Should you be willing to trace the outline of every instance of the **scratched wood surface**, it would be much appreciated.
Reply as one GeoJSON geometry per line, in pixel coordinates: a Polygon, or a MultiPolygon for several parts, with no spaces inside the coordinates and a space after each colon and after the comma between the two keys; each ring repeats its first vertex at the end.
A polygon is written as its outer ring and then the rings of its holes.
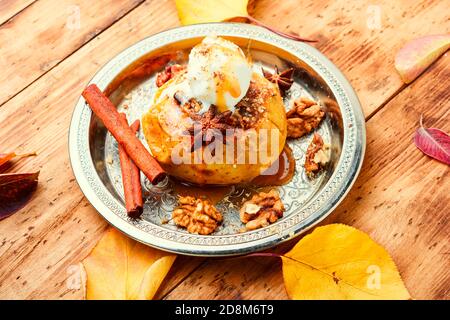
{"type": "MultiPolygon", "coordinates": [[[[20,162],[14,169],[26,171],[41,170],[39,187],[32,200],[24,209],[0,223],[0,298],[17,299],[79,299],[82,295],[81,290],[67,288],[67,280],[71,273],[71,268],[86,256],[105,231],[107,224],[83,196],[74,179],[69,163],[67,141],[68,128],[73,107],[82,89],[98,68],[126,47],[151,34],[179,25],[174,3],[168,0],[75,1],[36,1],[2,0],[0,8],[0,151],[37,151],[40,156],[20,162]],[[79,13],[80,19],[79,30],[73,18],[79,13]]],[[[420,114],[424,114],[426,125],[438,127],[449,133],[449,57],[443,57],[410,86],[403,85],[393,66],[394,53],[408,40],[421,35],[450,32],[450,24],[445,1],[378,1],[375,6],[369,1],[293,1],[254,1],[248,8],[253,15],[266,23],[319,40],[315,46],[331,59],[346,75],[356,90],[362,103],[367,122],[367,153],[361,175],[345,200],[323,223],[342,222],[363,230],[388,249],[399,267],[403,278],[413,297],[417,299],[437,298],[446,299],[450,298],[448,213],[450,209],[448,167],[425,156],[413,146],[411,139],[420,114]]],[[[279,261],[271,259],[212,259],[179,257],[158,294],[158,298],[175,299],[221,298],[226,299],[286,299],[279,261]]],[[[298,239],[273,250],[284,252],[298,239]]]]}

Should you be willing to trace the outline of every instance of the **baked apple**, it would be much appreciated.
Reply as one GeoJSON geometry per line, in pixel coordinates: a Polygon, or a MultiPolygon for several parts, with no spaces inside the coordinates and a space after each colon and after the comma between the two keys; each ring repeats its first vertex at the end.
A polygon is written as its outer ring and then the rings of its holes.
{"type": "Polygon", "coordinates": [[[201,44],[193,48],[186,68],[176,68],[177,72],[169,75],[171,79],[158,88],[151,106],[142,119],[143,132],[152,153],[167,173],[181,180],[200,185],[224,185],[250,182],[269,168],[278,158],[285,144],[287,132],[286,112],[278,86],[268,80],[261,74],[253,70],[240,48],[228,41],[218,38],[206,38],[201,44]]]}

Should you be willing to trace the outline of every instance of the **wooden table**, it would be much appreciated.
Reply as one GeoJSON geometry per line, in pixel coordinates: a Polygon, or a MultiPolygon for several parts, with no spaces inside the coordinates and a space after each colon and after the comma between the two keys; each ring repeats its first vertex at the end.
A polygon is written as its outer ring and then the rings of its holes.
{"type": "MultiPolygon", "coordinates": [[[[126,47],[156,32],[177,26],[179,22],[173,1],[145,0],[1,0],[0,8],[0,151],[38,152],[38,157],[28,159],[15,166],[15,170],[41,170],[39,187],[31,202],[18,213],[0,222],[0,298],[17,299],[80,299],[82,290],[71,289],[66,285],[72,266],[82,260],[102,236],[108,226],[82,194],[73,176],[68,157],[67,135],[73,107],[82,90],[98,68],[126,47]]],[[[314,45],[332,60],[350,80],[362,103],[367,123],[367,151],[361,174],[346,199],[323,223],[341,222],[362,229],[388,250],[396,262],[408,289],[415,299],[448,299],[450,290],[449,237],[450,190],[449,167],[422,154],[413,144],[412,137],[422,113],[427,126],[450,130],[449,56],[445,55],[426,72],[410,85],[404,85],[395,71],[393,62],[395,54],[405,42],[417,36],[450,32],[447,1],[438,0],[364,1],[354,0],[267,1],[253,2],[248,10],[257,18],[282,30],[320,40],[314,45]]],[[[286,299],[279,260],[270,258],[234,259],[212,259],[179,257],[158,294],[159,299],[286,299]]],[[[275,250],[285,251],[293,243],[289,243],[275,250]]]]}

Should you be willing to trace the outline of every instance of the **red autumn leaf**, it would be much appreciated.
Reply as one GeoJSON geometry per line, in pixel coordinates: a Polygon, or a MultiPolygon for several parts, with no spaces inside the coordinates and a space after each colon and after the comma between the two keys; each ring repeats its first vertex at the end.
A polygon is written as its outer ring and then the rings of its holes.
{"type": "Polygon", "coordinates": [[[11,160],[11,159],[15,157],[15,153],[10,153],[6,154],[0,154],[0,167],[4,164],[11,160]]]}
{"type": "Polygon", "coordinates": [[[39,172],[33,173],[14,173],[0,174],[0,220],[1,220],[11,215],[24,206],[30,199],[33,192],[37,187],[39,172]]]}
{"type": "Polygon", "coordinates": [[[415,145],[424,153],[429,156],[437,160],[450,165],[450,138],[448,134],[439,129],[433,128],[424,128],[422,120],[422,115],[420,121],[420,128],[417,129],[414,138],[415,145]]]}
{"type": "Polygon", "coordinates": [[[24,154],[17,154],[13,152],[10,153],[8,153],[4,154],[0,153],[0,167],[1,167],[12,159],[17,158],[19,159],[31,156],[36,156],[36,152],[24,154]]]}

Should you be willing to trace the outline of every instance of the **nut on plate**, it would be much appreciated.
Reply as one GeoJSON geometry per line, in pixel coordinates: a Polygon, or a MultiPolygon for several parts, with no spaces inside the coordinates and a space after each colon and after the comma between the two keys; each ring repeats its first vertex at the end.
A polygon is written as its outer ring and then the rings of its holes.
{"type": "Polygon", "coordinates": [[[178,226],[186,228],[188,232],[204,235],[208,235],[214,232],[223,219],[221,213],[207,200],[199,199],[191,196],[179,197],[179,205],[173,212],[172,216],[173,220],[178,226]]]}
{"type": "Polygon", "coordinates": [[[240,218],[243,223],[245,223],[246,230],[252,230],[267,226],[275,222],[282,217],[285,210],[284,206],[277,191],[273,189],[267,193],[261,192],[255,195],[249,200],[244,203],[240,210],[240,218]]]}
{"type": "Polygon", "coordinates": [[[318,172],[329,162],[330,158],[329,153],[329,149],[328,145],[324,144],[322,137],[318,133],[314,133],[313,139],[309,145],[306,152],[305,165],[304,165],[306,173],[310,177],[312,177],[318,172]]]}
{"type": "Polygon", "coordinates": [[[291,110],[286,113],[287,119],[287,136],[290,138],[299,138],[317,128],[324,117],[325,113],[319,105],[315,102],[309,99],[303,97],[294,101],[294,105],[291,110]]]}
{"type": "Polygon", "coordinates": [[[182,66],[178,64],[173,64],[175,65],[170,65],[166,66],[164,70],[162,72],[158,73],[156,79],[156,83],[157,87],[161,87],[163,85],[168,81],[173,78],[176,74],[185,70],[187,68],[184,66],[182,66]]]}

